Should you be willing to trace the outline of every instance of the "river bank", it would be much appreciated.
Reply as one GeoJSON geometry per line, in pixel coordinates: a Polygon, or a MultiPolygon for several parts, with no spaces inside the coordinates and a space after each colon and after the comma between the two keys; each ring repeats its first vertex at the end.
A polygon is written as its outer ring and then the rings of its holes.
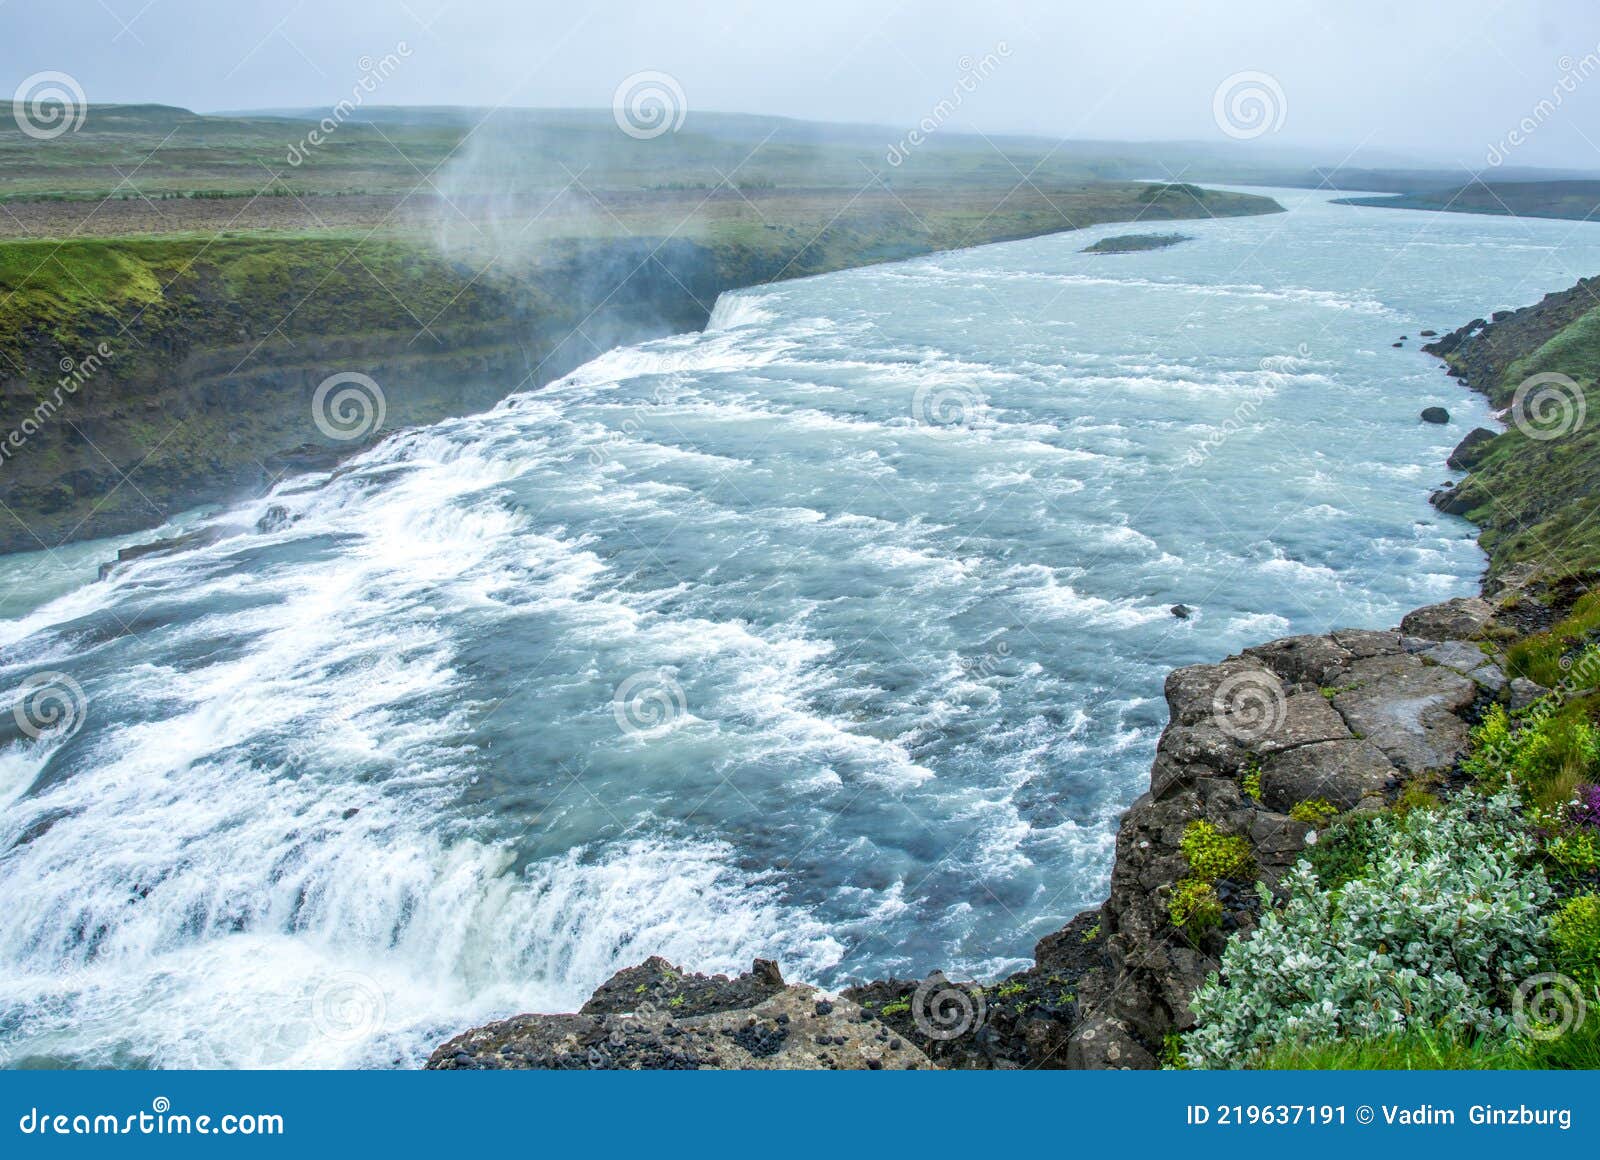
{"type": "MultiPolygon", "coordinates": [[[[156,526],[179,510],[258,493],[293,471],[328,467],[394,431],[483,410],[512,392],[545,385],[610,348],[703,327],[723,291],[967,246],[1122,220],[1170,220],[1280,211],[1269,197],[1106,183],[1000,200],[974,188],[936,202],[918,193],[862,192],[846,201],[831,193],[668,191],[614,196],[598,231],[594,205],[458,227],[468,239],[379,230],[74,237],[0,242],[0,402],[3,406],[0,553],[34,550],[156,526]],[[338,375],[355,375],[367,409],[338,415],[318,386],[338,375]]],[[[318,216],[302,199],[268,198],[266,205],[318,216]]],[[[383,221],[394,211],[352,197],[349,203],[383,221]]],[[[184,220],[189,201],[164,211],[165,229],[184,220]]],[[[445,211],[425,206],[408,211],[420,222],[445,211]]],[[[208,213],[231,202],[199,199],[208,213]]],[[[66,203],[41,203],[59,218],[66,203]]],[[[465,203],[487,215],[499,207],[465,203]]]]}
{"type": "MultiPolygon", "coordinates": [[[[1595,635],[1582,601],[1599,560],[1582,535],[1552,533],[1584,522],[1561,508],[1593,501],[1595,483],[1586,471],[1561,473],[1529,514],[1528,458],[1578,455],[1589,381],[1583,376],[1592,308],[1584,284],[1530,307],[1474,321],[1430,346],[1467,386],[1511,407],[1506,433],[1473,432],[1451,456],[1451,466],[1472,471],[1434,502],[1472,517],[1497,501],[1499,514],[1481,521],[1492,564],[1479,594],[1416,609],[1388,630],[1347,629],[1275,639],[1215,663],[1176,668],[1164,682],[1169,721],[1158,743],[1148,789],[1121,819],[1107,901],[1038,942],[1033,967],[998,980],[886,979],[846,987],[835,1002],[783,982],[775,963],[736,978],[695,976],[656,958],[607,982],[577,1016],[525,1015],[468,1032],[440,1046],[427,1066],[448,1069],[539,1067],[763,1067],[1150,1068],[1180,1061],[1182,1038],[1196,1027],[1195,995],[1221,969],[1228,945],[1255,932],[1267,908],[1283,905],[1290,870],[1324,838],[1339,841],[1360,820],[1436,810],[1494,772],[1482,751],[1487,723],[1542,706],[1503,746],[1535,737],[1550,714],[1593,713],[1577,655],[1595,635]],[[1568,427],[1555,436],[1533,430],[1530,413],[1547,413],[1509,379],[1536,372],[1558,377],[1568,427]],[[724,1044],[730,1034],[770,1046],[759,1064],[724,1044]],[[695,1020],[710,1010],[727,1029],[707,1035],[695,1020]],[[1477,503],[1451,507],[1448,495],[1478,495],[1477,503]],[[698,996],[692,1016],[679,1010],[684,993],[698,996]],[[804,1015],[798,1023],[779,1010],[781,999],[804,1015]]],[[[1535,777],[1529,811],[1563,809],[1571,784],[1542,786],[1535,777]]],[[[1558,892],[1581,906],[1596,869],[1580,860],[1558,892]]]]}

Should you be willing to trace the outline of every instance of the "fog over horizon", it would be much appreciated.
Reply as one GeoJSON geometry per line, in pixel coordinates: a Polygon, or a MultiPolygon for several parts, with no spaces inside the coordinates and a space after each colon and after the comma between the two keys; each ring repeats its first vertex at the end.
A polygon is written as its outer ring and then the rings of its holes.
{"type": "Polygon", "coordinates": [[[349,97],[371,60],[404,56],[366,101],[369,105],[570,108],[608,108],[621,81],[637,72],[664,73],[680,87],[690,127],[695,112],[732,112],[910,128],[933,116],[940,132],[1110,140],[1180,140],[1310,150],[1320,164],[1457,166],[1478,169],[1497,148],[1508,165],[1600,170],[1600,10],[1586,0],[1434,0],[1408,5],[1348,0],[1336,9],[1306,0],[1243,0],[1223,10],[1142,0],[1115,5],[814,0],[789,7],[732,0],[696,8],[627,0],[597,8],[537,0],[284,0],[236,6],[197,0],[70,0],[43,13],[17,0],[0,0],[0,98],[42,71],[69,74],[91,103],[165,103],[201,111],[325,108],[349,97]],[[1218,116],[1219,85],[1247,73],[1272,96],[1271,124],[1259,133],[1228,133],[1218,116]],[[958,107],[933,113],[959,91],[958,107]]]}

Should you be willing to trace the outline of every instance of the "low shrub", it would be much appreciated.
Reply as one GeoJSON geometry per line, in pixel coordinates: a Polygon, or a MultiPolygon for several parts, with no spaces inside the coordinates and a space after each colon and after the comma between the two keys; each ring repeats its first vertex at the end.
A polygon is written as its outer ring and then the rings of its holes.
{"type": "MultiPolygon", "coordinates": [[[[1273,1045],[1389,1036],[1415,1030],[1435,1030],[1462,1036],[1513,1035],[1509,999],[1516,986],[1550,959],[1551,935],[1545,912],[1553,897],[1514,794],[1502,793],[1490,798],[1467,794],[1441,809],[1376,816],[1351,833],[1346,866],[1357,858],[1359,841],[1374,846],[1368,866],[1333,891],[1320,879],[1312,861],[1304,860],[1282,880],[1288,896],[1281,910],[1266,909],[1254,934],[1229,941],[1220,964],[1190,1003],[1198,1025],[1185,1036],[1185,1059],[1195,1067],[1240,1067],[1273,1045]]],[[[1263,905],[1270,907],[1271,894],[1263,889],[1263,905]]]]}
{"type": "Polygon", "coordinates": [[[1168,907],[1169,916],[1174,924],[1196,937],[1220,925],[1223,915],[1221,902],[1212,883],[1190,877],[1182,879],[1175,885],[1168,907]]]}
{"type": "Polygon", "coordinates": [[[1188,824],[1180,841],[1180,850],[1186,859],[1196,879],[1206,882],[1214,882],[1220,879],[1245,879],[1253,876],[1254,862],[1251,846],[1243,837],[1222,834],[1215,826],[1205,820],[1195,820],[1188,824]]]}
{"type": "Polygon", "coordinates": [[[1168,914],[1174,924],[1194,938],[1221,925],[1224,910],[1213,884],[1220,879],[1248,880],[1254,876],[1255,866],[1252,848],[1245,838],[1221,833],[1213,824],[1204,820],[1194,820],[1187,825],[1180,840],[1180,850],[1192,872],[1176,883],[1168,905],[1168,914]]]}
{"type": "Polygon", "coordinates": [[[1552,935],[1557,967],[1587,988],[1600,987],[1600,895],[1585,893],[1573,897],[1565,902],[1552,920],[1552,935]]]}
{"type": "Polygon", "coordinates": [[[1289,811],[1289,816],[1293,819],[1313,826],[1320,827],[1325,825],[1338,815],[1340,811],[1327,799],[1317,798],[1296,803],[1289,811]]]}
{"type": "Polygon", "coordinates": [[[1592,695],[1556,707],[1550,699],[1534,707],[1525,721],[1512,718],[1500,705],[1493,706],[1472,733],[1472,750],[1462,766],[1486,784],[1497,787],[1509,776],[1532,804],[1548,809],[1571,802],[1581,785],[1593,781],[1600,770],[1600,731],[1591,718],[1600,704],[1592,695]]]}
{"type": "Polygon", "coordinates": [[[1440,787],[1438,777],[1420,777],[1409,781],[1403,786],[1393,806],[1394,811],[1402,813],[1420,809],[1435,809],[1443,803],[1436,790],[1440,787]]]}
{"type": "Polygon", "coordinates": [[[1570,878],[1587,878],[1600,869],[1600,833],[1586,827],[1567,825],[1548,836],[1543,843],[1544,853],[1559,873],[1570,878]]]}
{"type": "Polygon", "coordinates": [[[1358,814],[1338,821],[1319,835],[1319,841],[1307,851],[1307,859],[1325,890],[1336,890],[1352,880],[1364,876],[1370,869],[1380,849],[1380,814],[1358,814]]]}

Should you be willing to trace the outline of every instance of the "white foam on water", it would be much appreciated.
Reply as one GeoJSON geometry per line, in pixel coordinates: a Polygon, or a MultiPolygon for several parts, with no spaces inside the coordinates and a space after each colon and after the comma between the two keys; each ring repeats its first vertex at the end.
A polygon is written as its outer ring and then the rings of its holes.
{"type": "MultiPolygon", "coordinates": [[[[201,936],[143,930],[147,946],[111,948],[67,968],[58,960],[27,961],[0,981],[0,1011],[24,1023],[27,1033],[0,1045],[0,1063],[66,1057],[91,1066],[145,1063],[162,1067],[293,1067],[414,1066],[464,1021],[487,1020],[527,1010],[574,1010],[599,980],[654,953],[723,973],[748,968],[749,947],[774,948],[795,971],[815,973],[835,963],[843,949],[819,924],[788,913],[770,882],[731,869],[732,850],[719,844],[633,840],[594,856],[582,850],[537,865],[521,880],[509,874],[505,852],[473,843],[410,845],[371,841],[324,853],[326,876],[308,864],[280,884],[276,904],[306,910],[297,920],[274,923],[264,914],[246,928],[201,936]]],[[[171,893],[195,882],[167,882],[131,902],[124,882],[105,882],[107,910],[81,904],[86,921],[113,921],[117,910],[173,910],[171,893]]],[[[251,867],[211,866],[206,869],[225,878],[212,893],[189,899],[188,911],[198,923],[229,887],[248,895],[251,867]]]]}
{"type": "MultiPolygon", "coordinates": [[[[464,1026],[523,1010],[571,1010],[609,973],[656,953],[701,970],[737,971],[756,955],[780,958],[788,976],[828,983],[889,971],[1000,971],[1103,890],[1119,812],[1146,784],[1165,670],[1338,616],[1341,623],[1385,623],[1413,604],[1469,590],[1480,559],[1465,527],[1428,512],[1415,477],[1437,437],[1414,424],[1411,359],[1367,333],[1439,305],[1436,289],[1394,306],[1341,266],[1285,288],[1284,262],[1339,223],[1201,222],[1208,244],[1090,268],[1063,236],[722,296],[706,332],[610,351],[542,391],[517,394],[489,412],[394,435],[332,472],[301,476],[213,520],[217,543],[122,564],[107,582],[49,594],[0,626],[0,679],[55,667],[81,678],[90,710],[72,739],[0,736],[0,1062],[246,1066],[410,1065],[464,1026]],[[613,694],[637,675],[672,682],[682,705],[659,729],[619,730],[613,694]],[[919,389],[965,392],[965,425],[943,426],[913,412],[919,389]],[[1210,435],[1203,463],[1164,469],[1210,435]],[[1200,607],[1187,622],[1169,614],[1179,597],[1200,607]]],[[[1491,240],[1461,251],[1463,301],[1521,274],[1477,259],[1505,224],[1458,222],[1491,240]]],[[[1396,277],[1419,277],[1376,214],[1362,218],[1396,277]]]]}
{"type": "MultiPolygon", "coordinates": [[[[770,296],[752,293],[725,292],[718,297],[706,326],[707,332],[721,332],[742,327],[752,327],[771,321],[775,316],[761,304],[770,296]]],[[[782,300],[776,296],[771,296],[775,304],[782,300]]],[[[811,325],[816,326],[816,321],[812,320],[811,325]]]]}

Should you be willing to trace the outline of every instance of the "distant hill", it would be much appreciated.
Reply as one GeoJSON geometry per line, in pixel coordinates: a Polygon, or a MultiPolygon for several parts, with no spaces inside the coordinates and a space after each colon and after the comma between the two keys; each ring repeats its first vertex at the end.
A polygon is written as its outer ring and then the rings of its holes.
{"type": "MultiPolygon", "coordinates": [[[[726,173],[739,184],[790,189],[859,189],[876,173],[894,187],[1051,186],[1106,181],[1148,180],[1418,193],[1466,184],[1473,174],[1443,170],[1329,167],[1315,150],[1250,143],[1185,141],[1141,142],[1066,140],[1016,135],[976,135],[945,127],[912,144],[908,126],[830,123],[689,109],[678,131],[638,140],[619,129],[612,109],[506,109],[362,106],[342,110],[281,108],[208,115],[169,105],[91,105],[80,128],[43,141],[27,136],[9,116],[0,116],[0,199],[180,195],[197,191],[254,195],[274,179],[296,192],[328,194],[407,194],[441,165],[479,156],[496,181],[529,190],[564,188],[577,173],[588,188],[617,190],[720,185],[726,173]],[[336,123],[311,147],[308,135],[331,118],[336,123]]],[[[1590,175],[1518,169],[1502,174],[1542,181],[1590,175]]]]}

